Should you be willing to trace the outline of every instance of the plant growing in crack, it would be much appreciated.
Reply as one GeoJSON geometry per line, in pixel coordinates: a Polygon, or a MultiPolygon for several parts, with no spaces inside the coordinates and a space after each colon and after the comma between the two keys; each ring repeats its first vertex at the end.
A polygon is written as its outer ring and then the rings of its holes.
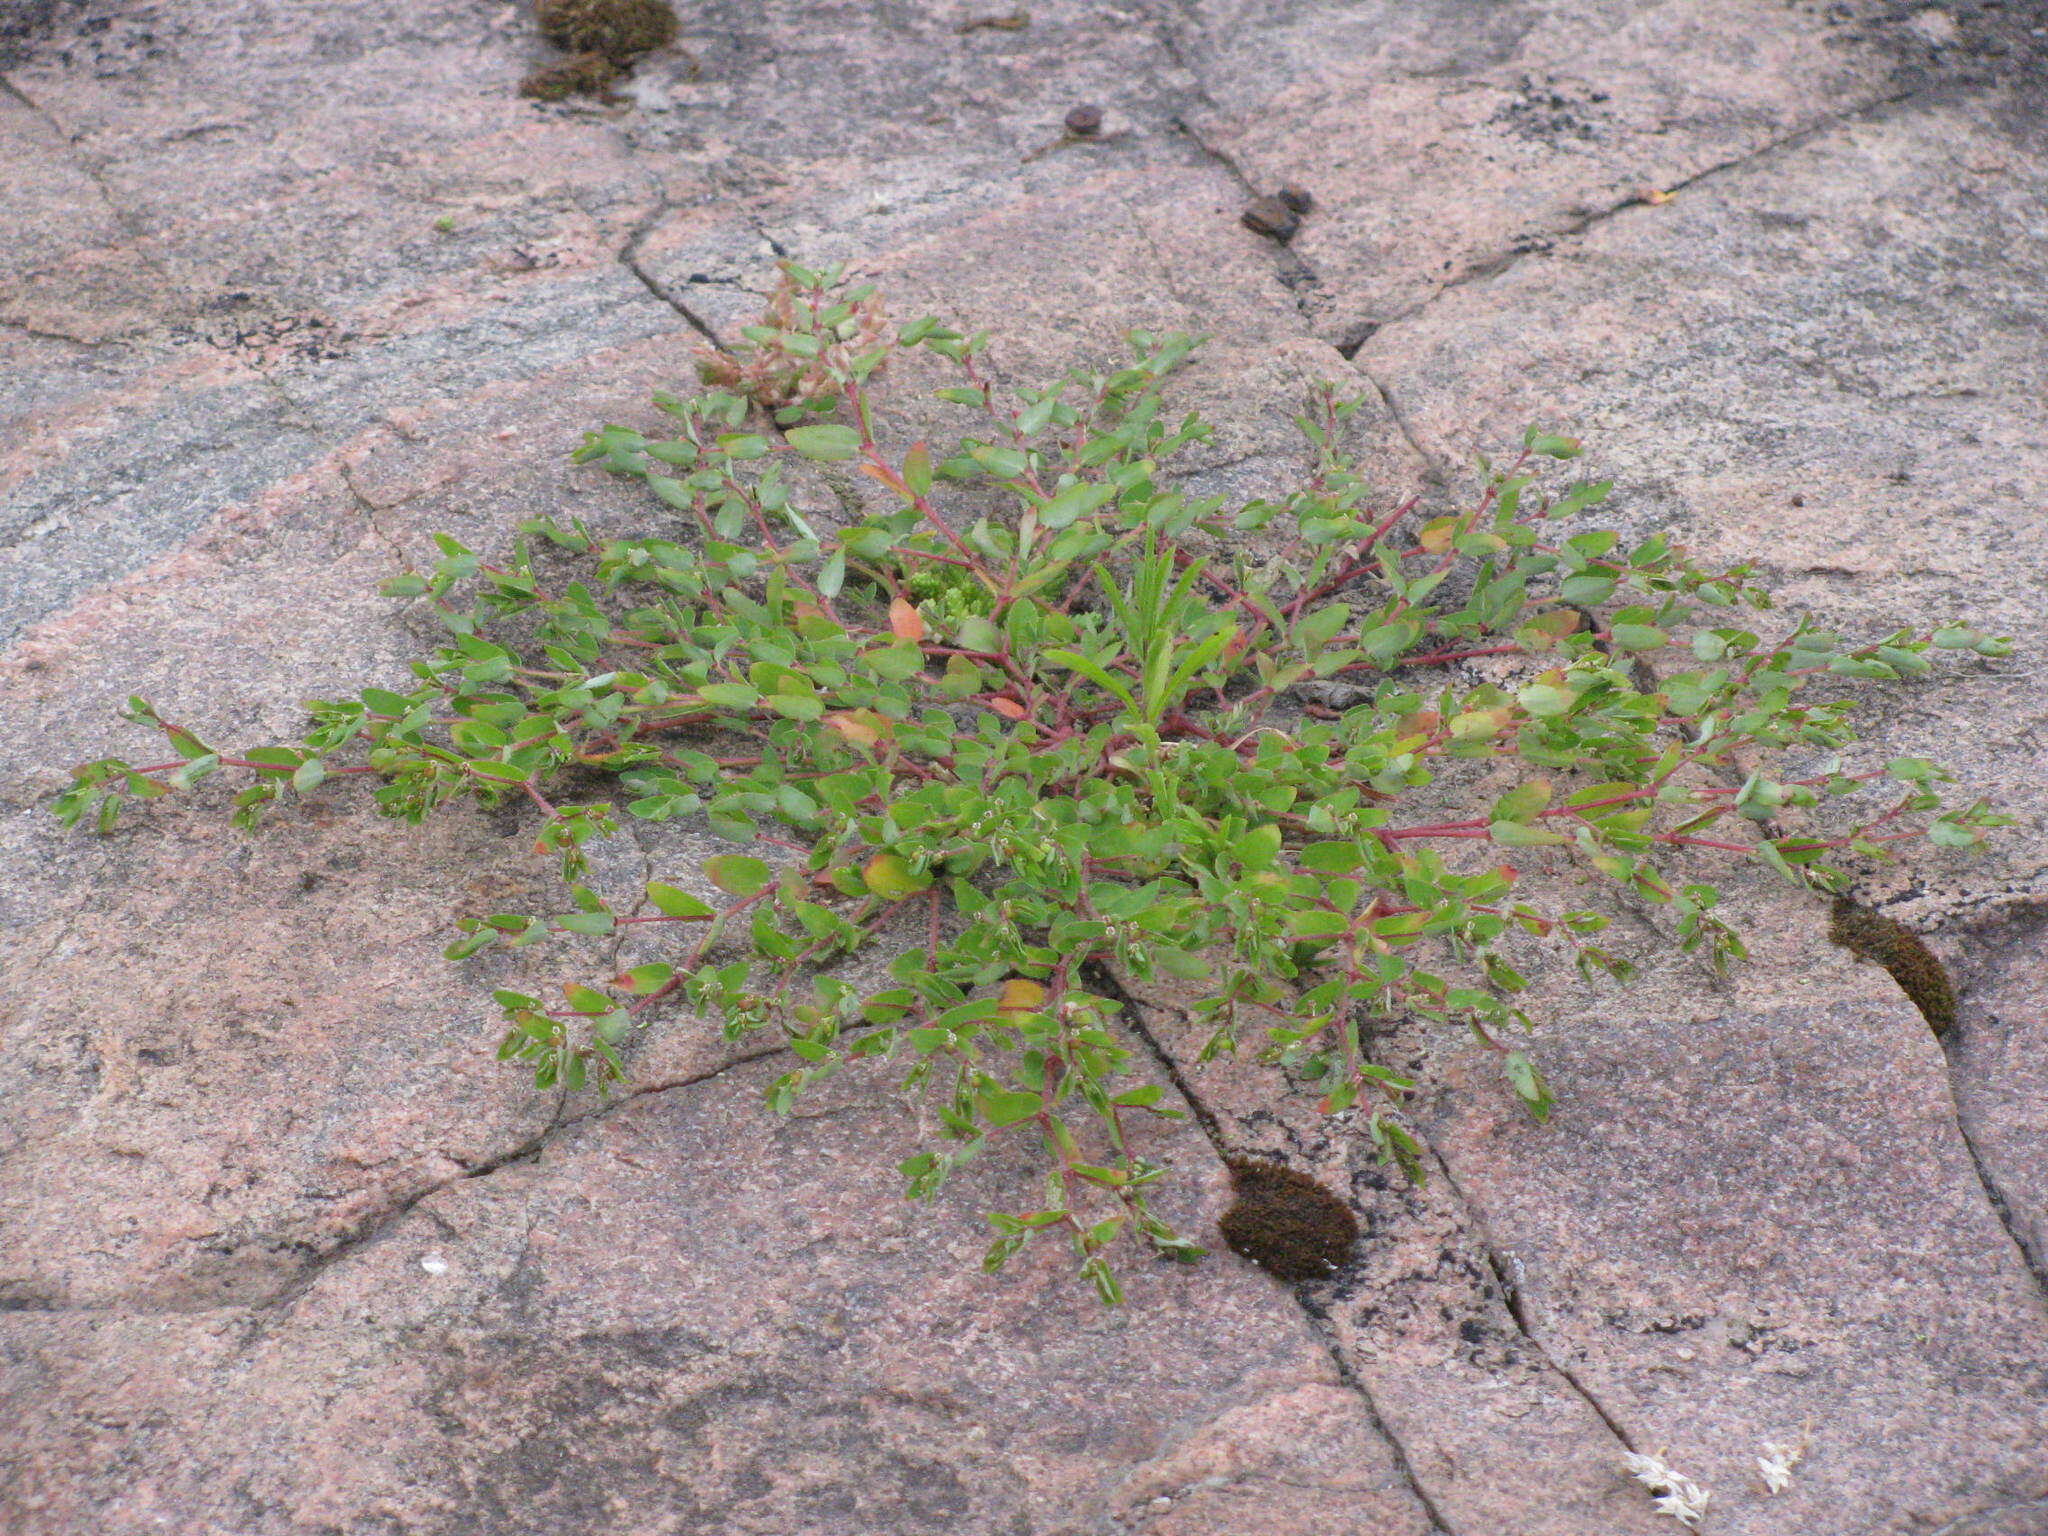
{"type": "Polygon", "coordinates": [[[1139,1122],[1178,1113],[1118,1023],[1113,974],[1177,978],[1195,993],[1200,1059],[1253,1046],[1313,1084],[1327,1113],[1356,1109],[1380,1156],[1420,1177],[1419,1148],[1398,1112],[1409,1083],[1369,1058],[1360,1025],[1398,1013],[1468,1026],[1539,1120],[1552,1099],[1526,1050],[1516,946],[1555,945],[1590,975],[1627,976],[1630,964],[1600,942],[1608,914],[1525,898],[1522,866],[1566,867],[1668,913],[1674,942],[1719,967],[1744,953],[1709,884],[1676,867],[1751,859],[1804,886],[1838,887],[1841,858],[1879,858],[1904,841],[1973,847],[2004,820],[1981,804],[1946,805],[1931,762],[1853,763],[1855,684],[1927,675],[1937,651],[2003,655],[2007,644],[1959,623],[1861,641],[1746,616],[1771,606],[1745,568],[1703,569],[1667,539],[1579,526],[1609,486],[1541,481],[1579,445],[1536,431],[1456,512],[1377,502],[1341,442],[1358,403],[1323,387],[1298,421],[1315,463],[1298,490],[1233,509],[1173,488],[1163,466],[1211,430],[1194,415],[1169,420],[1162,388],[1196,341],[1134,331],[1130,364],[1004,395],[982,367],[988,341],[923,318],[887,336],[871,292],[793,265],[757,356],[803,362],[767,428],[744,395],[657,396],[672,435],[604,426],[577,457],[646,485],[668,526],[617,540],[537,517],[496,562],[443,535],[436,568],[385,586],[438,612],[451,640],[414,664],[411,686],[314,703],[303,739],[228,756],[136,699],[129,716],[167,736],[174,760],[85,764],[56,806],[65,821],[111,827],[122,805],[239,769],[234,820],[333,778],[362,778],[382,813],[415,822],[451,801],[528,801],[567,884],[565,911],[462,919],[450,959],[564,935],[679,934],[670,954],[550,999],[502,990],[503,1055],[567,1090],[623,1079],[633,1038],[675,1004],[720,1024],[727,1039],[775,1030],[795,1064],[768,1089],[775,1110],[849,1063],[893,1063],[933,1107],[936,1135],[900,1165],[911,1196],[927,1196],[994,1139],[1029,1137],[1048,1160],[1043,1197],[992,1221],[991,1271],[1040,1233],[1063,1232],[1104,1300],[1121,1295],[1108,1253],[1123,1238],[1180,1261],[1202,1252],[1158,1215],[1139,1122]],[[618,830],[621,806],[562,794],[593,775],[616,779],[629,818],[700,818],[737,848],[645,889],[645,911],[591,885],[587,845],[618,830]],[[886,358],[912,348],[943,358],[970,424],[942,450],[894,440],[870,384],[886,358]],[[785,463],[849,466],[881,489],[879,509],[833,521],[801,508],[785,463]],[[860,988],[834,972],[850,954],[885,951],[887,984],[860,988]]]}

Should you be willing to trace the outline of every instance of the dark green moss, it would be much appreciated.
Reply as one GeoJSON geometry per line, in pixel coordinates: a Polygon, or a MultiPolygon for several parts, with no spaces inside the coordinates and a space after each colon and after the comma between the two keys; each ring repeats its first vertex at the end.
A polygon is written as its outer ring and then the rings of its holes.
{"type": "Polygon", "coordinates": [[[638,54],[666,45],[677,35],[677,17],[665,0],[537,0],[536,19],[543,37],[570,54],[598,53],[615,64],[622,64],[638,54]]]}
{"type": "Polygon", "coordinates": [[[559,101],[577,93],[608,97],[608,88],[621,74],[619,68],[599,52],[584,52],[549,67],[537,70],[524,79],[519,87],[520,95],[544,101],[559,101]]]}
{"type": "Polygon", "coordinates": [[[1351,1207],[1307,1175],[1276,1163],[1238,1159],[1230,1164],[1236,1199],[1219,1223],[1223,1237],[1231,1250],[1263,1267],[1278,1279],[1294,1281],[1325,1277],[1344,1263],[1360,1229],[1351,1207]]]}
{"type": "Polygon", "coordinates": [[[1955,994],[1945,967],[1916,934],[1895,920],[1844,897],[1835,901],[1830,928],[1830,940],[1862,958],[1874,961],[1887,970],[1937,1034],[1945,1033],[1955,1021],[1955,994]]]}

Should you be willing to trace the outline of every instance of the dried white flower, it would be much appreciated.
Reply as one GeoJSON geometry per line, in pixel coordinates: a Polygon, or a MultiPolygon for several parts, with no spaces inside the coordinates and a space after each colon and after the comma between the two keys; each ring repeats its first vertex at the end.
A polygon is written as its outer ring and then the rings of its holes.
{"type": "Polygon", "coordinates": [[[1767,1441],[1762,1446],[1763,1453],[1757,1463],[1761,1477],[1769,1493],[1775,1495],[1791,1484],[1793,1468],[1802,1460],[1808,1441],[1803,1435],[1798,1443],[1788,1447],[1767,1441]]]}
{"type": "Polygon", "coordinates": [[[1705,1516],[1711,1495],[1690,1479],[1677,1472],[1664,1461],[1661,1454],[1645,1455],[1631,1452],[1624,1455],[1624,1463],[1629,1473],[1653,1495],[1653,1509],[1678,1521],[1689,1528],[1697,1528],[1705,1516]]]}

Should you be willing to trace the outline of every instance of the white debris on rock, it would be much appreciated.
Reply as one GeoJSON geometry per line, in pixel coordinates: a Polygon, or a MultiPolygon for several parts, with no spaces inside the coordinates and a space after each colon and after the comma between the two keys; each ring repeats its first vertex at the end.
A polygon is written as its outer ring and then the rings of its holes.
{"type": "Polygon", "coordinates": [[[1630,1452],[1623,1459],[1628,1472],[1653,1495],[1653,1508],[1690,1528],[1697,1528],[1705,1516],[1711,1497],[1709,1492],[1668,1465],[1660,1453],[1647,1455],[1630,1452]]]}

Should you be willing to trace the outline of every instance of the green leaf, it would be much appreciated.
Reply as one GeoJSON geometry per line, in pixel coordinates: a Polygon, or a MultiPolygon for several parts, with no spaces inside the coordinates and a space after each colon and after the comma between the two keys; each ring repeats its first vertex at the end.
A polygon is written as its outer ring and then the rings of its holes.
{"type": "Polygon", "coordinates": [[[745,684],[735,683],[714,683],[703,685],[697,690],[699,697],[708,703],[728,708],[739,709],[750,709],[761,701],[759,690],[745,684]]]}
{"type": "Polygon", "coordinates": [[[706,876],[715,887],[737,897],[748,898],[758,895],[773,884],[775,876],[769,865],[759,859],[743,855],[718,855],[705,860],[701,867],[706,876]]]}
{"type": "Polygon", "coordinates": [[[1139,707],[1125,683],[1114,677],[1091,659],[1067,650],[1053,649],[1044,653],[1048,660],[1088,678],[1134,711],[1139,707]]]}
{"type": "Polygon", "coordinates": [[[1547,777],[1537,777],[1518,786],[1497,799],[1493,807],[1492,818],[1493,822],[1527,823],[1549,805],[1552,795],[1552,783],[1547,777]]]}
{"type": "Polygon", "coordinates": [[[1364,861],[1364,854],[1355,843],[1326,841],[1308,844],[1300,850],[1298,861],[1303,869],[1326,874],[1343,874],[1359,867],[1364,861]]]}
{"type": "Polygon", "coordinates": [[[1528,685],[1519,690],[1516,696],[1518,702],[1530,715],[1540,719],[1558,718],[1569,714],[1578,701],[1579,695],[1570,689],[1555,685],[1538,683],[1528,685]]]}
{"type": "Polygon", "coordinates": [[[903,467],[903,478],[912,492],[917,495],[929,494],[934,482],[930,450],[925,443],[920,442],[912,447],[905,455],[903,467]]]}
{"type": "Polygon", "coordinates": [[[1563,845],[1571,840],[1564,834],[1511,821],[1494,821],[1489,828],[1489,835],[1496,844],[1509,847],[1534,847],[1563,845]]]}
{"type": "Polygon", "coordinates": [[[1016,479],[1024,474],[1029,462],[1025,454],[1019,450],[997,446],[978,446],[969,450],[968,457],[997,479],[1016,479]]]}
{"type": "Polygon", "coordinates": [[[646,887],[646,896],[661,915],[682,919],[708,918],[714,916],[714,910],[704,902],[675,886],[659,882],[649,882],[646,887]]]}
{"type": "Polygon", "coordinates": [[[1580,456],[1584,450],[1578,438],[1551,434],[1535,434],[1532,428],[1532,433],[1527,439],[1527,445],[1532,452],[1561,460],[1569,460],[1580,456]]]}
{"type": "Polygon", "coordinates": [[[896,853],[884,851],[871,857],[861,871],[862,881],[871,892],[892,901],[899,901],[928,889],[932,882],[930,875],[917,873],[906,860],[896,853]]]}
{"type": "Polygon", "coordinates": [[[647,996],[656,992],[669,983],[674,974],[673,966],[663,963],[650,963],[631,968],[618,979],[618,984],[638,996],[647,996]]]}
{"type": "Polygon", "coordinates": [[[1671,639],[1666,632],[1654,626],[1642,624],[1621,623],[1613,626],[1611,633],[1614,644],[1624,650],[1635,652],[1655,650],[1669,644],[1671,639]]]}
{"type": "Polygon", "coordinates": [[[1983,842],[1983,832],[1945,820],[1937,819],[1928,826],[1928,837],[1935,846],[1955,849],[1974,848],[1983,842]]]}
{"type": "Polygon", "coordinates": [[[1340,913],[1314,909],[1308,909],[1288,914],[1288,931],[1305,938],[1339,937],[1351,931],[1351,919],[1340,913]]]}
{"type": "Polygon", "coordinates": [[[992,1127],[999,1129],[1033,1117],[1041,1108],[1040,1094],[998,1088],[992,1086],[977,1093],[976,1102],[984,1117],[992,1127]]]}
{"type": "Polygon", "coordinates": [[[1560,583],[1559,595],[1566,602],[1591,607],[1606,602],[1614,593],[1616,578],[1606,575],[1574,575],[1560,583]]]}
{"type": "Polygon", "coordinates": [[[1248,871],[1267,870],[1274,864],[1282,844],[1282,834],[1278,825],[1268,824],[1250,830],[1238,839],[1233,848],[1233,858],[1248,871]]]}
{"type": "Polygon", "coordinates": [[[1511,1086],[1539,1123],[1547,1121],[1554,1105],[1554,1101],[1543,1078],[1531,1060],[1521,1051],[1510,1051],[1503,1058],[1502,1064],[1511,1086]]]}
{"type": "Polygon", "coordinates": [[[1055,530],[1065,528],[1081,517],[1100,508],[1117,494],[1113,484],[1095,484],[1081,483],[1056,494],[1038,513],[1041,526],[1055,530]]]}
{"type": "Polygon", "coordinates": [[[785,434],[788,441],[802,456],[813,461],[830,462],[850,460],[857,457],[861,450],[861,435],[852,427],[840,424],[818,424],[789,428],[785,434]]]}

